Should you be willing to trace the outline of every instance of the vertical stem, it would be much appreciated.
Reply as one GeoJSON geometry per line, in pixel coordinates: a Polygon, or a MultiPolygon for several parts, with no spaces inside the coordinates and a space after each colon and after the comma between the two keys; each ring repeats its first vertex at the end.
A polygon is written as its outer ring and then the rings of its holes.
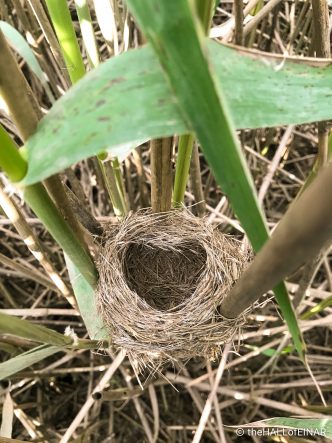
{"type": "Polygon", "coordinates": [[[86,249],[78,240],[76,235],[60,214],[57,208],[50,198],[47,192],[40,182],[34,185],[28,186],[24,189],[24,199],[36,215],[43,223],[46,228],[79,270],[92,287],[95,287],[97,282],[97,272],[94,264],[89,254],[86,249]]]}
{"type": "MultiPolygon", "coordinates": [[[[314,35],[314,46],[317,57],[329,58],[331,56],[330,43],[329,18],[328,4],[327,0],[312,0],[314,35]]],[[[319,168],[327,162],[328,156],[328,128],[326,122],[318,122],[318,166],[319,168]]]]}
{"type": "Polygon", "coordinates": [[[244,15],[243,4],[243,0],[234,0],[234,4],[233,6],[234,10],[235,24],[235,30],[234,41],[236,45],[242,46],[244,43],[243,27],[244,15]]]}
{"type": "Polygon", "coordinates": [[[110,160],[104,162],[98,158],[98,163],[104,179],[105,184],[111,200],[115,214],[119,218],[123,218],[128,212],[126,203],[124,198],[124,194],[122,193],[121,184],[120,184],[110,160]]]}
{"type": "MultiPolygon", "coordinates": [[[[200,181],[200,173],[199,156],[198,148],[193,150],[195,138],[190,133],[179,137],[178,152],[176,163],[175,174],[173,197],[173,202],[176,207],[180,207],[184,199],[185,192],[188,175],[190,169],[190,175],[191,181],[198,185],[200,181]],[[194,170],[190,168],[190,162],[192,155],[196,157],[193,162],[196,167],[194,170]]],[[[200,19],[205,34],[209,34],[208,33],[216,2],[213,0],[195,0],[197,14],[200,19]]],[[[195,186],[193,191],[196,202],[200,202],[203,191],[196,186],[195,186]]]]}
{"type": "MultiPolygon", "coordinates": [[[[313,41],[313,46],[317,57],[329,58],[331,54],[330,48],[329,25],[329,17],[328,4],[326,0],[312,0],[313,18],[313,26],[314,30],[313,41]]],[[[300,305],[305,295],[307,289],[311,284],[323,255],[323,250],[321,250],[317,256],[313,258],[305,264],[299,286],[293,298],[293,305],[296,309],[300,305]]],[[[318,122],[318,155],[312,172],[302,188],[301,193],[308,184],[317,174],[321,172],[321,168],[328,162],[328,128],[326,122],[318,122]]]]}
{"type": "Polygon", "coordinates": [[[329,17],[328,4],[327,0],[312,0],[313,17],[314,31],[314,45],[317,57],[329,58],[331,54],[330,48],[329,29],[329,17]]]}
{"type": "Polygon", "coordinates": [[[121,164],[120,163],[118,157],[115,157],[111,159],[111,164],[114,171],[116,181],[117,185],[117,189],[119,190],[120,195],[123,202],[123,206],[125,209],[126,214],[128,211],[128,204],[126,196],[126,192],[124,180],[122,172],[121,164]]]}
{"type": "Polygon", "coordinates": [[[172,155],[172,138],[165,138],[151,141],[151,204],[153,212],[165,212],[171,210],[172,192],[172,165],[171,161],[172,155]]]}
{"type": "Polygon", "coordinates": [[[59,40],[61,49],[68,71],[71,80],[73,84],[85,75],[85,68],[78,43],[66,0],[45,0],[56,33],[59,40]]]}
{"type": "Polygon", "coordinates": [[[89,62],[92,68],[98,66],[99,62],[99,54],[92,23],[89,7],[86,0],[75,0],[75,4],[78,17],[81,29],[84,45],[86,49],[89,62]]]}
{"type": "MultiPolygon", "coordinates": [[[[55,29],[71,80],[73,84],[82,78],[85,74],[85,69],[82,57],[74,29],[68,8],[66,0],[46,0],[51,19],[55,29]]],[[[75,0],[76,7],[85,44],[88,51],[90,61],[93,67],[99,65],[99,56],[93,31],[89,9],[86,0],[75,0]]],[[[112,189],[114,182],[115,172],[109,170],[113,167],[112,163],[102,164],[99,160],[97,164],[101,170],[106,186],[108,192],[113,204],[117,216],[122,216],[128,211],[124,203],[124,199],[119,193],[120,188],[112,189]]],[[[54,187],[48,188],[54,190],[54,187]]]]}
{"type": "Polygon", "coordinates": [[[191,167],[190,182],[193,193],[195,197],[196,204],[194,207],[194,212],[200,217],[204,217],[206,210],[206,204],[204,199],[204,195],[202,185],[201,172],[199,156],[199,152],[198,148],[197,143],[194,143],[193,154],[191,161],[191,167]]]}
{"type": "Polygon", "coordinates": [[[109,0],[93,0],[98,23],[102,34],[107,43],[112,43],[114,55],[117,55],[119,52],[119,46],[117,30],[117,26],[114,14],[113,5],[109,0]]]}
{"type": "Polygon", "coordinates": [[[144,169],[142,154],[142,149],[143,148],[139,147],[133,151],[133,161],[135,165],[138,179],[139,190],[140,196],[140,202],[142,207],[148,207],[149,205],[149,193],[146,184],[147,180],[144,169]]]}
{"type": "Polygon", "coordinates": [[[207,34],[209,30],[210,26],[210,24],[214,11],[215,5],[215,1],[213,0],[195,0],[197,14],[200,19],[201,22],[204,30],[204,33],[207,34]]]}
{"type": "Polygon", "coordinates": [[[176,171],[174,183],[173,198],[173,203],[175,207],[180,207],[182,203],[184,198],[190,162],[194,140],[194,136],[190,134],[179,137],[179,141],[176,165],[176,171]]]}
{"type": "Polygon", "coordinates": [[[70,81],[63,56],[58,42],[53,30],[52,26],[50,24],[42,3],[40,0],[28,0],[28,2],[48,43],[50,47],[55,60],[62,71],[62,74],[65,80],[66,86],[69,85],[70,81]]]}

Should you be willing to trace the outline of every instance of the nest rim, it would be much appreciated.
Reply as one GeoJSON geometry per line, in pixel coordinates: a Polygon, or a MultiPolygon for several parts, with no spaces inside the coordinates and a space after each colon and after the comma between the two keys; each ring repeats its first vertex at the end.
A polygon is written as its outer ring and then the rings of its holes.
{"type": "Polygon", "coordinates": [[[221,345],[232,340],[246,320],[248,310],[235,319],[228,319],[220,315],[218,307],[242,271],[248,259],[248,254],[240,249],[240,242],[221,232],[204,218],[197,218],[186,209],[174,210],[164,213],[155,213],[145,209],[130,214],[116,226],[106,227],[102,239],[97,262],[100,278],[97,286],[96,297],[97,308],[108,331],[113,346],[125,349],[132,362],[139,367],[160,365],[168,361],[185,360],[198,356],[210,357],[219,353],[221,345]],[[152,306],[135,291],[130,288],[124,269],[124,258],[130,244],[142,244],[147,247],[179,251],[179,247],[198,245],[205,253],[206,259],[198,280],[191,294],[169,309],[160,309],[152,306]]]}

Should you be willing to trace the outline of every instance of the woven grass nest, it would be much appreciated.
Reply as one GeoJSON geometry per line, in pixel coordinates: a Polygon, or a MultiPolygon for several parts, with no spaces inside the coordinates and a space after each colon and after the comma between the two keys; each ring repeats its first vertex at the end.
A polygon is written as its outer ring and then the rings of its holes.
{"type": "Polygon", "coordinates": [[[115,226],[106,227],[99,251],[98,265],[100,277],[97,289],[97,304],[98,310],[109,333],[112,345],[126,350],[131,361],[140,369],[147,366],[154,368],[169,361],[180,360],[184,361],[196,356],[212,357],[218,353],[221,345],[231,340],[245,321],[245,313],[236,319],[227,319],[220,316],[217,309],[241,272],[247,260],[247,254],[241,251],[239,242],[220,232],[217,227],[207,223],[206,219],[197,218],[187,210],[175,210],[165,213],[153,213],[149,210],[141,210],[126,217],[122,222],[115,226]]]}

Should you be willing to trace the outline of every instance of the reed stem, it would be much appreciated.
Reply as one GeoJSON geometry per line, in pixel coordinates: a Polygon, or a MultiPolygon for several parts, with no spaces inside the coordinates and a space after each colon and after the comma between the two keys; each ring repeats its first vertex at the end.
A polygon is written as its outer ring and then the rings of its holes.
{"type": "Polygon", "coordinates": [[[71,81],[74,84],[83,77],[85,73],[85,69],[79,46],[74,29],[66,0],[45,0],[57,37],[58,37],[61,49],[67,68],[71,81]]]}

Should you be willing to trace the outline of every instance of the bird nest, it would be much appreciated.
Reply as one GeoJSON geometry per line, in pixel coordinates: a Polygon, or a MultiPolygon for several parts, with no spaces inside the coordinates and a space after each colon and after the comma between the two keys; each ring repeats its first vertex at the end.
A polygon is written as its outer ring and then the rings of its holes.
{"type": "Polygon", "coordinates": [[[232,340],[239,328],[245,322],[246,313],[235,319],[228,319],[221,316],[218,311],[219,306],[241,272],[247,260],[247,254],[242,251],[239,242],[224,234],[205,220],[196,217],[186,210],[175,210],[165,213],[155,213],[145,210],[129,215],[116,226],[106,227],[99,253],[98,266],[100,278],[97,289],[97,306],[114,346],[125,349],[132,362],[140,369],[145,366],[155,367],[168,361],[187,360],[196,356],[212,357],[218,353],[221,345],[232,340]]]}

